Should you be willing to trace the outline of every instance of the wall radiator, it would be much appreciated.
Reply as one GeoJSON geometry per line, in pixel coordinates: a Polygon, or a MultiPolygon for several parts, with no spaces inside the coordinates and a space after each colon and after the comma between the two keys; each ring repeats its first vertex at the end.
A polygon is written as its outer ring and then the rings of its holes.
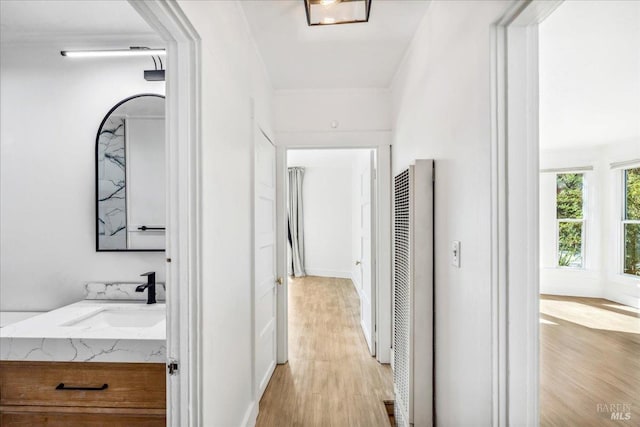
{"type": "Polygon", "coordinates": [[[434,164],[432,160],[416,160],[415,164],[394,177],[393,236],[393,353],[392,362],[394,377],[395,405],[395,415],[396,425],[400,427],[424,427],[433,425],[433,172],[434,164]]]}

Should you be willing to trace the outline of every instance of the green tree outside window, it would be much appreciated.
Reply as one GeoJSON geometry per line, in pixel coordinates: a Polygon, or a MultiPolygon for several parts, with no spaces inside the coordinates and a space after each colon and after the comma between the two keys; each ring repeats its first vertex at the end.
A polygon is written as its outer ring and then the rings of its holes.
{"type": "Polygon", "coordinates": [[[584,175],[580,173],[568,173],[566,174],[558,174],[556,180],[556,204],[557,210],[556,215],[558,222],[558,266],[563,267],[583,268],[583,255],[584,201],[583,199],[584,175]]]}
{"type": "Polygon", "coordinates": [[[623,270],[625,274],[640,276],[640,168],[633,168],[624,171],[624,208],[623,229],[624,251],[623,270]]]}

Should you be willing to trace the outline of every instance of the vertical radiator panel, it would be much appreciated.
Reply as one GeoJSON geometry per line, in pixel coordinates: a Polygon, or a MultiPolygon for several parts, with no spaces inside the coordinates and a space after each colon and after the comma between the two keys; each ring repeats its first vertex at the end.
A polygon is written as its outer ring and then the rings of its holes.
{"type": "Polygon", "coordinates": [[[411,174],[409,168],[394,178],[394,217],[393,230],[394,246],[393,250],[394,268],[393,282],[394,286],[393,338],[394,358],[394,386],[396,407],[395,416],[397,425],[401,427],[408,425],[409,415],[411,405],[410,362],[411,364],[410,317],[411,313],[410,306],[411,301],[410,292],[411,277],[410,230],[411,211],[410,202],[411,174]]]}
{"type": "Polygon", "coordinates": [[[393,358],[396,425],[402,427],[407,426],[424,427],[433,425],[433,160],[417,160],[415,164],[396,176],[394,180],[393,261],[394,259],[393,282],[394,287],[393,296],[393,358]]]}

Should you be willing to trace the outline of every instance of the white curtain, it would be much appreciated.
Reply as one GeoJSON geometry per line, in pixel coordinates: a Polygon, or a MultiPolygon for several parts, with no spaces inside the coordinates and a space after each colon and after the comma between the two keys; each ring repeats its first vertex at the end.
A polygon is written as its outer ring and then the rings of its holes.
{"type": "Polygon", "coordinates": [[[288,177],[289,181],[288,190],[288,217],[289,241],[291,256],[291,264],[289,273],[297,277],[301,277],[306,276],[304,265],[304,238],[303,215],[302,182],[303,183],[304,168],[296,167],[288,168],[288,177]]]}

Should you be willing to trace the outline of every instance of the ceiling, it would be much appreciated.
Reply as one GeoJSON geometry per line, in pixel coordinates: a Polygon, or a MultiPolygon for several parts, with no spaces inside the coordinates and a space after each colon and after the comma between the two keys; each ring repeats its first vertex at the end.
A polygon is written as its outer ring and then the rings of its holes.
{"type": "Polygon", "coordinates": [[[575,1],[565,2],[541,24],[539,32],[540,60],[540,148],[545,149],[559,149],[627,143],[640,140],[640,2],[636,1],[575,1]]]}
{"type": "Polygon", "coordinates": [[[115,45],[120,46],[124,40],[133,43],[137,41],[160,43],[160,39],[126,0],[94,0],[88,1],[66,0],[0,0],[0,28],[2,43],[31,43],[47,41],[56,43],[75,41],[77,45],[89,43],[97,47],[115,45]]]}
{"type": "Polygon", "coordinates": [[[383,88],[389,87],[396,70],[429,4],[428,0],[372,0],[369,23],[308,27],[303,0],[266,1],[262,0],[242,0],[241,4],[247,18],[252,33],[267,69],[274,89],[383,88]]]}
{"type": "MultiPolygon", "coordinates": [[[[399,64],[429,4],[429,0],[372,0],[370,22],[357,24],[307,27],[303,0],[244,0],[240,2],[259,50],[267,68],[274,89],[388,88],[399,64]]],[[[110,48],[140,45],[161,47],[162,41],[126,0],[0,0],[0,30],[2,43],[49,43],[59,45],[60,49],[87,48],[110,48]]]]}

